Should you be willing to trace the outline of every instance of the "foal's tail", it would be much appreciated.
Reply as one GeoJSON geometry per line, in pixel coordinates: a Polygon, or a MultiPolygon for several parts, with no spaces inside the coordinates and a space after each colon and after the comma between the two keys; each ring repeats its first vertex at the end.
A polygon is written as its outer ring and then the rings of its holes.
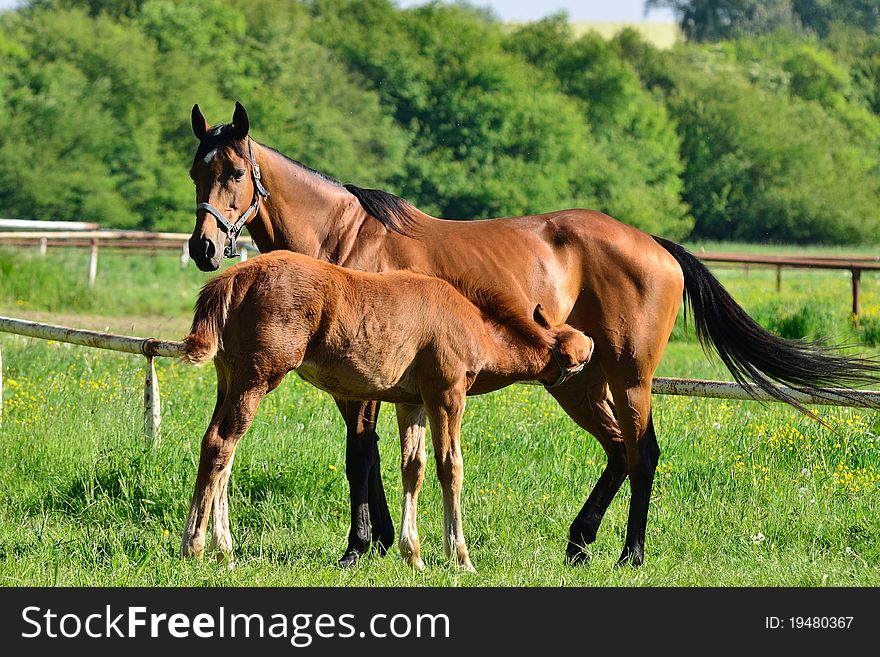
{"type": "MultiPolygon", "coordinates": [[[[861,358],[850,358],[832,349],[813,342],[785,339],[768,332],[750,317],[733,299],[721,284],[695,256],[676,243],[654,236],[654,240],[676,259],[684,275],[684,298],[692,308],[697,336],[706,353],[716,352],[738,383],[747,388],[751,383],[778,400],[788,403],[809,415],[814,415],[789,394],[773,385],[774,381],[819,398],[827,397],[821,387],[845,387],[860,383],[876,383],[880,378],[880,361],[861,358]]],[[[845,391],[838,394],[846,397],[845,391]]]]}
{"type": "Polygon", "coordinates": [[[192,364],[202,363],[214,357],[220,345],[222,332],[227,320],[235,279],[234,271],[229,271],[216,277],[203,286],[197,301],[190,334],[183,341],[184,345],[181,359],[192,364]]]}

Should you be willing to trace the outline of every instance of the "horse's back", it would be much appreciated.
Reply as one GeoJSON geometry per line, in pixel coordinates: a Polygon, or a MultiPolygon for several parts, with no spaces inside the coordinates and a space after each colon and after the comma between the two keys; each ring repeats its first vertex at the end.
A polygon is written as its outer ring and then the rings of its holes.
{"type": "Polygon", "coordinates": [[[681,271],[676,261],[647,233],[593,210],[569,209],[545,214],[472,221],[433,220],[420,227],[419,238],[401,242],[401,267],[410,267],[449,280],[458,288],[462,279],[479,281],[483,286],[494,286],[514,297],[519,295],[524,314],[537,303],[542,304],[552,325],[566,321],[578,301],[588,297],[595,307],[595,321],[578,329],[594,331],[605,307],[616,313],[625,305],[627,318],[638,308],[678,306],[683,286],[681,271]],[[619,300],[615,308],[608,307],[608,301],[619,300]],[[627,298],[621,298],[620,290],[627,290],[627,298]]]}

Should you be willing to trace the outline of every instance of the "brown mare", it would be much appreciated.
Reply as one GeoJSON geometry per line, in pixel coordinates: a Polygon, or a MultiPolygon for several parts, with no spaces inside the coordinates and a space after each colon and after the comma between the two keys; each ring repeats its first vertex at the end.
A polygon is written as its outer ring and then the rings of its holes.
{"type": "Polygon", "coordinates": [[[425,421],[429,419],[438,477],[443,491],[445,553],[462,567],[473,571],[463,535],[460,496],[463,472],[459,433],[466,395],[488,392],[521,380],[539,380],[549,385],[589,362],[594,347],[591,339],[566,324],[551,329],[537,307],[534,319],[520,317],[498,293],[473,290],[483,303],[481,311],[444,280],[408,272],[363,273],[287,251],[277,251],[234,266],[205,285],[197,303],[191,333],[185,340],[183,359],[197,364],[214,357],[219,384],[214,413],[203,439],[196,486],[180,549],[183,556],[200,555],[205,547],[207,521],[213,508],[212,545],[223,556],[231,556],[227,487],[237,443],[249,427],[263,396],[278,386],[289,371],[296,370],[301,377],[340,399],[373,399],[396,403],[401,443],[401,468],[404,492],[400,545],[401,555],[416,569],[423,569],[417,527],[417,500],[425,469],[425,421]]]}
{"type": "MultiPolygon", "coordinates": [[[[594,210],[570,209],[541,215],[474,221],[453,221],[433,218],[391,194],[338,183],[250,139],[247,112],[237,103],[232,123],[209,128],[197,105],[192,110],[192,126],[199,143],[190,174],[196,185],[196,224],[190,240],[190,255],[202,271],[215,271],[243,224],[261,251],[287,249],[353,269],[375,272],[404,269],[436,276],[467,292],[468,286],[501,290],[515,298],[521,316],[540,303],[551,325],[567,322],[595,339],[595,353],[590,365],[562,385],[547,389],[568,415],[598,440],[607,454],[607,466],[570,527],[566,553],[571,564],[586,560],[586,546],[594,541],[605,511],[628,475],[631,494],[625,544],[619,560],[636,566],[643,562],[646,524],[652,484],[660,452],[651,416],[651,385],[684,294],[691,307],[697,334],[708,353],[715,351],[740,383],[748,382],[797,407],[798,403],[772,385],[773,380],[819,395],[818,387],[877,380],[878,364],[846,357],[814,345],[781,339],[760,327],[738,305],[699,260],[677,244],[630,227],[594,210]]],[[[375,426],[379,403],[336,400],[347,426],[346,471],[351,490],[352,521],[343,566],[354,562],[370,546],[370,519],[379,548],[391,545],[394,533],[379,473],[375,426]]]]}

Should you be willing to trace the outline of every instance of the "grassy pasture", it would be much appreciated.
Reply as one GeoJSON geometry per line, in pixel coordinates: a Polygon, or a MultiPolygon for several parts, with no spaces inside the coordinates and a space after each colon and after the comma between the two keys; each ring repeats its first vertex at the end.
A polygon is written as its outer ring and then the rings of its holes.
{"type": "MultiPolygon", "coordinates": [[[[343,427],[329,398],[293,376],[265,400],[252,428],[239,447],[230,489],[231,521],[238,562],[235,569],[178,560],[176,552],[193,485],[200,438],[213,405],[214,373],[211,367],[194,368],[163,360],[158,364],[163,403],[163,444],[159,451],[143,448],[141,358],[0,334],[4,365],[4,408],[0,438],[0,578],[3,585],[526,585],[702,585],[877,586],[880,581],[880,425],[876,412],[847,409],[819,409],[838,430],[834,433],[780,405],[655,396],[654,414],[662,452],[649,519],[645,565],[638,571],[611,568],[622,546],[629,495],[625,485],[611,506],[587,567],[572,569],[562,563],[567,527],[601,471],[605,459],[596,442],[572,423],[538,387],[520,386],[470,400],[463,427],[465,533],[478,574],[468,576],[446,565],[442,555],[440,494],[430,461],[419,508],[426,573],[414,573],[393,555],[368,557],[356,570],[340,571],[333,564],[343,549],[348,526],[343,427]]],[[[175,257],[102,256],[96,290],[85,290],[85,255],[50,254],[50,260],[20,256],[0,258],[0,314],[28,316],[175,339],[186,329],[193,297],[206,276],[190,268],[182,272],[175,257]]],[[[876,354],[865,328],[880,317],[880,276],[863,275],[864,318],[858,331],[849,324],[849,274],[784,271],[782,293],[775,293],[775,272],[753,268],[747,277],[740,269],[718,269],[717,274],[750,313],[776,330],[858,344],[876,354]]],[[[659,374],[700,378],[729,378],[723,368],[706,360],[692,336],[677,327],[659,374]]],[[[380,415],[384,480],[396,522],[401,490],[393,415],[388,408],[380,415]]]]}

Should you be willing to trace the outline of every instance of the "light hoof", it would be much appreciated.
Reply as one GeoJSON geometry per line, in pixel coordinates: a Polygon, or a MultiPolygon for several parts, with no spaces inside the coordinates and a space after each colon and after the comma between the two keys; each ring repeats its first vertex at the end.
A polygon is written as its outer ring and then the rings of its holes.
{"type": "Polygon", "coordinates": [[[179,557],[186,559],[201,559],[203,555],[205,547],[203,543],[200,545],[198,541],[184,540],[181,545],[179,552],[179,557]]]}
{"type": "Polygon", "coordinates": [[[218,551],[215,555],[215,560],[218,565],[225,565],[228,570],[234,570],[236,566],[235,558],[232,552],[218,551]]]}

